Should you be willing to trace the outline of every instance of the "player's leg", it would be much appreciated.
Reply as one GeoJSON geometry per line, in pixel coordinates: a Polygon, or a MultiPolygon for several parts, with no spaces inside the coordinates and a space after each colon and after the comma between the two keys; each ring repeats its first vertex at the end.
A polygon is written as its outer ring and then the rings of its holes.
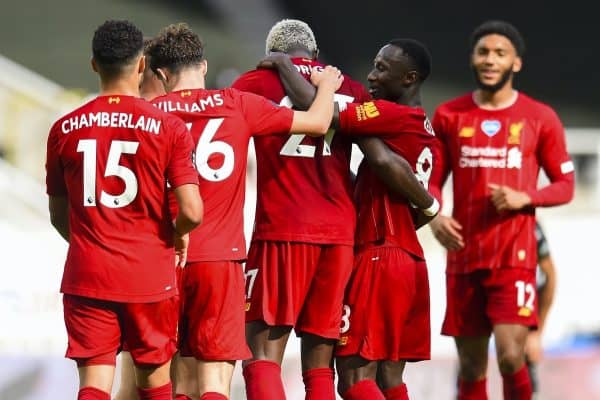
{"type": "Polygon", "coordinates": [[[457,350],[459,362],[458,387],[458,400],[487,400],[486,386],[487,382],[486,378],[488,361],[489,336],[459,336],[454,338],[457,350]]]}
{"type": "Polygon", "coordinates": [[[484,270],[465,274],[446,274],[446,295],[447,303],[445,316],[442,329],[442,334],[454,337],[459,360],[458,387],[458,400],[487,400],[486,383],[486,375],[487,371],[489,338],[492,330],[492,325],[486,313],[487,294],[482,281],[489,275],[489,271],[484,270]]]}
{"type": "Polygon", "coordinates": [[[199,392],[197,376],[197,360],[193,357],[183,357],[180,352],[175,354],[171,363],[171,378],[174,384],[174,388],[175,400],[184,400],[197,399],[199,396],[199,392]]]}
{"type": "Polygon", "coordinates": [[[77,362],[80,383],[79,384],[78,400],[110,400],[115,368],[117,351],[120,346],[120,331],[118,318],[117,303],[64,294],[63,299],[64,318],[68,336],[68,346],[66,356],[77,362]]]}
{"type": "Polygon", "coordinates": [[[386,399],[377,384],[376,381],[378,362],[365,359],[357,355],[343,356],[336,357],[336,367],[338,375],[338,382],[337,391],[344,400],[360,400],[364,399],[381,400],[386,399]]]}
{"type": "Polygon", "coordinates": [[[138,400],[135,373],[135,367],[131,355],[128,351],[122,351],[119,356],[120,358],[120,382],[119,389],[114,399],[115,400],[138,400]]]}
{"type": "Polygon", "coordinates": [[[253,241],[250,248],[246,265],[246,339],[253,358],[243,363],[243,373],[246,385],[246,392],[249,400],[270,399],[286,399],[281,376],[281,363],[291,328],[295,324],[310,283],[310,277],[316,267],[320,246],[299,243],[264,241],[253,241]]]}
{"type": "MultiPolygon", "coordinates": [[[[244,275],[241,263],[230,261],[217,261],[213,262],[200,262],[187,264],[184,282],[184,315],[188,321],[187,344],[182,349],[182,355],[192,355],[196,360],[198,391],[201,399],[218,398],[225,399],[229,397],[232,376],[236,360],[248,359],[252,355],[246,343],[244,328],[245,324],[244,306],[245,302],[245,288],[244,275]]],[[[191,394],[185,393],[191,398],[191,394]]]]}
{"type": "Polygon", "coordinates": [[[190,332],[189,323],[186,312],[186,292],[185,288],[186,272],[189,269],[183,268],[176,268],[178,289],[179,291],[179,316],[177,338],[178,351],[174,356],[171,363],[171,378],[173,383],[175,400],[185,400],[196,399],[199,397],[197,375],[196,359],[191,356],[191,352],[187,346],[190,332]],[[182,353],[188,355],[183,357],[182,353]]]}
{"type": "Polygon", "coordinates": [[[494,332],[497,355],[498,365],[503,378],[504,400],[530,400],[532,395],[532,388],[528,370],[525,361],[525,355],[524,348],[529,328],[525,326],[514,324],[498,324],[494,326],[494,332]]]}
{"type": "Polygon", "coordinates": [[[405,361],[381,361],[378,366],[377,381],[378,385],[381,389],[384,395],[386,400],[408,400],[408,390],[403,378],[403,374],[405,366],[405,361]]]}
{"type": "Polygon", "coordinates": [[[399,249],[395,250],[387,249],[387,255],[383,254],[380,258],[387,258],[389,271],[384,278],[386,283],[391,283],[381,287],[383,292],[387,291],[384,298],[393,299],[382,305],[385,315],[393,315],[385,319],[390,322],[384,329],[393,333],[392,337],[399,337],[392,343],[387,345],[387,353],[383,354],[385,360],[379,362],[378,373],[378,382],[386,400],[409,400],[408,389],[404,381],[403,376],[406,361],[418,361],[430,359],[431,347],[430,307],[429,284],[427,267],[424,261],[415,259],[409,254],[399,249]]]}
{"type": "Polygon", "coordinates": [[[301,335],[301,350],[302,370],[306,393],[306,400],[335,400],[333,362],[333,348],[339,338],[344,294],[352,270],[353,258],[353,247],[343,245],[327,245],[321,247],[316,267],[310,281],[310,287],[304,299],[303,306],[296,325],[296,329],[301,335]]]}
{"type": "Polygon", "coordinates": [[[150,303],[123,303],[120,315],[123,340],[130,352],[136,368],[136,382],[139,400],[161,400],[172,399],[172,385],[170,377],[170,362],[176,351],[176,342],[178,311],[178,300],[175,296],[161,301],[150,303]]]}
{"type": "Polygon", "coordinates": [[[286,398],[281,375],[281,365],[285,349],[291,330],[291,326],[269,326],[262,321],[251,321],[246,323],[246,339],[249,347],[252,353],[252,359],[243,361],[243,372],[248,400],[257,400],[264,399],[283,400],[286,398]]]}
{"type": "Polygon", "coordinates": [[[531,383],[525,360],[525,345],[529,329],[537,326],[535,275],[535,269],[505,268],[496,271],[487,281],[489,295],[488,314],[494,326],[493,330],[494,334],[497,354],[498,365],[503,378],[504,398],[513,400],[531,399],[532,393],[531,383]]]}

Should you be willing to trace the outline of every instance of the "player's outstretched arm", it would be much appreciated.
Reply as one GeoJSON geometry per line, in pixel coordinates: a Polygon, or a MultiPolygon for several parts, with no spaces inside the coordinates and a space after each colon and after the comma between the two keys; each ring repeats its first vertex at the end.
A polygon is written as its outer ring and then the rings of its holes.
{"type": "Polygon", "coordinates": [[[409,163],[401,156],[390,150],[388,146],[380,138],[374,137],[364,137],[357,140],[357,143],[364,154],[367,161],[379,179],[381,179],[387,187],[395,193],[403,196],[422,211],[423,217],[418,218],[418,224],[417,228],[427,223],[434,218],[439,210],[439,203],[425,188],[417,179],[409,163]]]}
{"type": "Polygon", "coordinates": [[[70,237],[69,220],[69,207],[68,200],[66,196],[55,196],[49,195],[49,210],[51,223],[61,236],[68,242],[70,237]]]}
{"type": "Polygon", "coordinates": [[[320,136],[325,134],[330,127],[334,111],[334,106],[333,97],[335,92],[341,85],[343,81],[343,77],[338,69],[328,65],[323,71],[313,71],[311,75],[311,79],[318,88],[315,100],[307,111],[295,111],[290,132],[295,133],[304,133],[310,136],[320,136]]]}

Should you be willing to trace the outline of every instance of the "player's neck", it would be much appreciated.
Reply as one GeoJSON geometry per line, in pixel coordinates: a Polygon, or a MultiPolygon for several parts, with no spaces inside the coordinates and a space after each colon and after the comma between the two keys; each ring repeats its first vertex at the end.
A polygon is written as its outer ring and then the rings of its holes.
{"type": "Polygon", "coordinates": [[[110,82],[101,81],[100,86],[100,95],[103,96],[117,96],[115,95],[140,97],[139,88],[139,76],[137,75],[130,78],[126,78],[109,81],[110,82]]]}
{"type": "Polygon", "coordinates": [[[180,71],[177,75],[176,80],[173,84],[170,91],[174,91],[196,89],[205,89],[205,81],[204,74],[200,70],[188,68],[180,71]]]}
{"type": "Polygon", "coordinates": [[[506,85],[495,92],[478,89],[473,92],[473,100],[480,108],[488,110],[497,110],[506,108],[511,106],[517,101],[518,93],[511,85],[506,85]]]}

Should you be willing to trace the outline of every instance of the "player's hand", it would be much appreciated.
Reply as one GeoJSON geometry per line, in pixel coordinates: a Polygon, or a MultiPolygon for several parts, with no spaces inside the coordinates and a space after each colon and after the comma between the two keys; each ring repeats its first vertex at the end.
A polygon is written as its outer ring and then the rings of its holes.
{"type": "Polygon", "coordinates": [[[259,62],[257,65],[257,68],[276,69],[277,67],[286,63],[290,63],[291,65],[291,60],[288,54],[281,52],[271,52],[261,60],[259,62]]]}
{"type": "Polygon", "coordinates": [[[174,235],[175,262],[175,266],[183,268],[187,261],[187,252],[189,244],[189,234],[180,235],[179,233],[175,232],[174,235]]]}
{"type": "Polygon", "coordinates": [[[465,245],[464,240],[460,232],[463,228],[458,221],[451,217],[448,217],[438,214],[429,224],[436,239],[449,251],[456,251],[462,249],[465,245]]]}
{"type": "Polygon", "coordinates": [[[316,86],[320,86],[324,84],[328,85],[329,84],[333,85],[334,90],[338,90],[343,82],[344,78],[339,69],[333,66],[327,65],[321,72],[316,69],[312,69],[311,76],[311,82],[316,86]]]}
{"type": "Polygon", "coordinates": [[[541,333],[538,331],[531,331],[528,335],[526,341],[525,349],[525,353],[529,361],[533,363],[538,363],[541,359],[543,354],[543,350],[541,340],[541,333]]]}
{"type": "Polygon", "coordinates": [[[515,190],[507,186],[490,183],[488,187],[491,191],[491,200],[497,211],[514,210],[519,210],[531,204],[531,199],[527,193],[515,190]]]}

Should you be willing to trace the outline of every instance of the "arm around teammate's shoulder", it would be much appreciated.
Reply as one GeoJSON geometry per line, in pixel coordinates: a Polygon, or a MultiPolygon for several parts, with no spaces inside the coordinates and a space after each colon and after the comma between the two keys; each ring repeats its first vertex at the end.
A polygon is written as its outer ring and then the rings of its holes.
{"type": "Polygon", "coordinates": [[[340,87],[343,81],[343,77],[338,69],[329,65],[322,71],[312,70],[311,81],[318,87],[317,94],[314,101],[307,112],[299,111],[295,111],[290,132],[295,133],[304,133],[310,136],[320,136],[325,134],[331,125],[332,120],[334,113],[334,104],[333,100],[335,91],[340,87]]]}

